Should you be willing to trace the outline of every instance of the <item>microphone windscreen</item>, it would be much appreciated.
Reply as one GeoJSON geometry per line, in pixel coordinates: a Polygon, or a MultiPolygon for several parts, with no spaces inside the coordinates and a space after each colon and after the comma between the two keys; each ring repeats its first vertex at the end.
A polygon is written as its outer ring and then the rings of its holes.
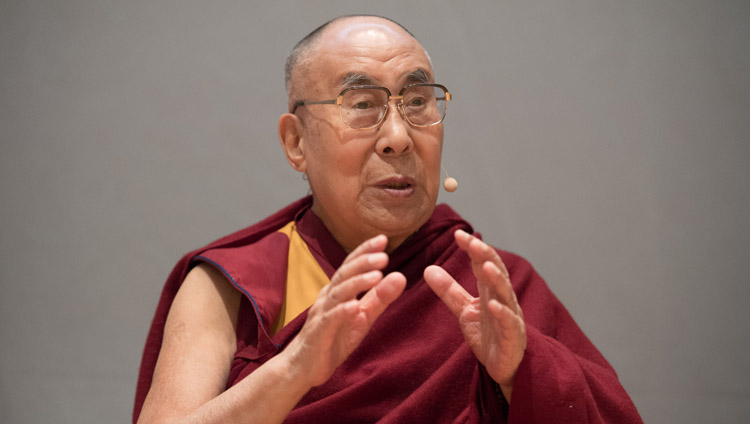
{"type": "Polygon", "coordinates": [[[443,184],[445,190],[448,192],[455,192],[457,189],[458,183],[457,185],[457,180],[451,177],[446,177],[443,184]]]}

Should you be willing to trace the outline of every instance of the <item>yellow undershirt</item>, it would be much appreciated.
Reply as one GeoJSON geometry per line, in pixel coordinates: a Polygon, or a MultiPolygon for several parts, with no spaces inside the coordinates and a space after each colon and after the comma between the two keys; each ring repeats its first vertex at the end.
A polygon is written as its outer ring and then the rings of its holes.
{"type": "Polygon", "coordinates": [[[277,332],[314,303],[321,289],[331,281],[311,253],[307,245],[297,231],[296,223],[293,221],[277,231],[287,235],[289,239],[289,246],[286,287],[283,304],[280,313],[272,327],[272,335],[277,332]]]}

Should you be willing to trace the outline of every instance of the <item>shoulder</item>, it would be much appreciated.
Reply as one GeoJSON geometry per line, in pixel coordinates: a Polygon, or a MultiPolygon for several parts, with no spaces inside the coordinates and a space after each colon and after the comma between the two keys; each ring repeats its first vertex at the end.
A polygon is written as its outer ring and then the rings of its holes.
{"type": "Polygon", "coordinates": [[[202,263],[192,268],[188,273],[178,291],[170,310],[167,325],[169,329],[176,330],[189,326],[194,328],[215,331],[219,330],[222,335],[233,339],[237,313],[242,294],[235,290],[224,275],[214,267],[208,264],[202,263]]]}
{"type": "Polygon", "coordinates": [[[197,263],[187,274],[181,287],[180,291],[183,295],[202,294],[206,294],[209,292],[224,292],[229,285],[225,276],[216,268],[207,263],[197,263]]]}
{"type": "Polygon", "coordinates": [[[166,415],[194,409],[221,393],[226,386],[227,375],[235,349],[235,335],[236,317],[240,302],[239,293],[233,290],[222,274],[208,265],[202,264],[191,269],[180,287],[167,315],[163,338],[153,372],[153,376],[146,392],[141,415],[137,408],[135,413],[154,421],[166,415]]]}
{"type": "Polygon", "coordinates": [[[308,210],[312,202],[311,196],[307,196],[288,205],[275,213],[252,225],[218,239],[201,249],[204,250],[214,248],[240,246],[251,244],[278,230],[301,214],[308,210]]]}

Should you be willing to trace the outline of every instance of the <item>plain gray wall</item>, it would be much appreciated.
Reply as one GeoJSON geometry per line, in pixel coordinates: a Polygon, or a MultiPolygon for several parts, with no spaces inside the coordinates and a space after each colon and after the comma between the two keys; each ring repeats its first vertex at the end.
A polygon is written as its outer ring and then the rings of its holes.
{"type": "Polygon", "coordinates": [[[285,55],[297,40],[328,18],[347,13],[375,13],[392,17],[407,26],[430,51],[439,79],[455,94],[446,122],[444,165],[461,182],[457,193],[441,195],[495,245],[523,254],[533,263],[616,370],[647,423],[747,423],[750,417],[749,293],[750,213],[750,5],[745,1],[679,0],[610,0],[461,2],[441,1],[316,2],[47,0],[0,2],[0,100],[1,180],[0,421],[4,423],[100,423],[129,421],[140,354],[163,281],[180,254],[254,222],[306,193],[306,185],[284,160],[276,136],[277,118],[285,109],[282,68],[285,55]]]}

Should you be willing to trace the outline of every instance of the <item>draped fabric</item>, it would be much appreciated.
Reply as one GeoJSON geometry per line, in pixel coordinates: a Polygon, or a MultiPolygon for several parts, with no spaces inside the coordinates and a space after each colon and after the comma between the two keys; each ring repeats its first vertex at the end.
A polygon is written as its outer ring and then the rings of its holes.
{"type": "MultiPolygon", "coordinates": [[[[428,222],[393,252],[384,273],[399,271],[407,277],[406,290],[377,320],[361,344],[326,383],[309,391],[287,417],[287,422],[311,423],[358,422],[402,423],[483,422],[533,423],[641,422],[634,406],[620,384],[614,371],[578,327],[568,313],[527,261],[514,254],[497,250],[507,267],[526,320],[528,338],[527,351],[515,377],[511,408],[464,341],[455,317],[422,279],[422,271],[430,264],[442,265],[472,296],[477,296],[476,279],[472,273],[468,256],[454,243],[453,234],[458,228],[473,233],[472,227],[446,205],[439,205],[428,222]]],[[[245,297],[240,307],[237,332],[237,349],[226,387],[231,387],[286,347],[305,322],[307,311],[303,312],[274,335],[271,326],[281,310],[286,282],[288,240],[284,234],[275,231],[294,219],[299,232],[329,279],[347,255],[309,208],[312,201],[309,197],[296,202],[261,222],[188,254],[180,260],[167,281],[145,347],[137,391],[133,418],[135,423],[150,385],[168,310],[180,284],[191,267],[201,261],[216,266],[245,297]]]]}

